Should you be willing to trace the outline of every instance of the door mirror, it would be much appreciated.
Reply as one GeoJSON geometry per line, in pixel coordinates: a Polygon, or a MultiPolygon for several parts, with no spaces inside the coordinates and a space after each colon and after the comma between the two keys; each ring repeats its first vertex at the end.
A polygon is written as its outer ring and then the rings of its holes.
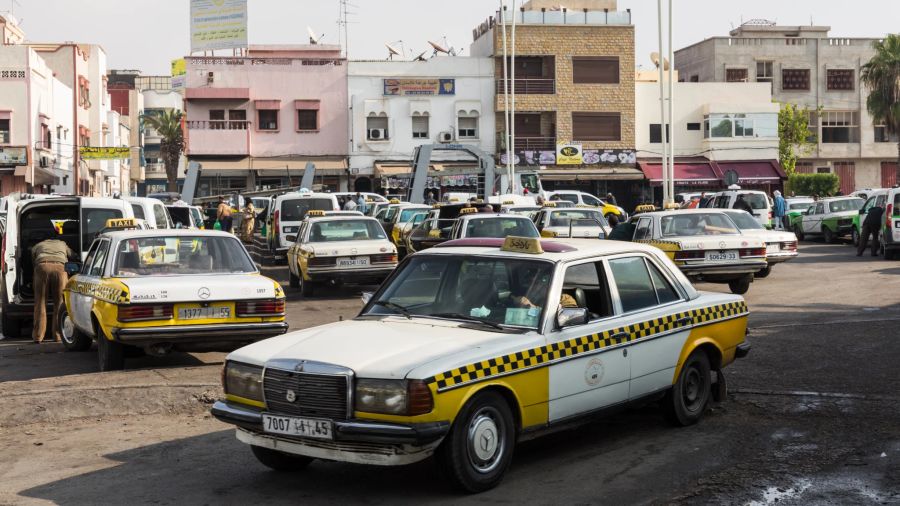
{"type": "Polygon", "coordinates": [[[860,209],[858,212],[859,215],[861,215],[865,214],[867,210],[865,209],[860,209]]]}
{"type": "Polygon", "coordinates": [[[64,269],[68,276],[72,276],[80,272],[81,268],[80,264],[76,262],[66,262],[64,269]]]}
{"type": "Polygon", "coordinates": [[[362,292],[361,299],[363,303],[364,304],[368,304],[373,296],[373,292],[362,292]]]}
{"type": "Polygon", "coordinates": [[[560,329],[572,326],[581,325],[588,323],[588,312],[586,308],[565,308],[561,307],[557,313],[557,325],[560,329]]]}
{"type": "Polygon", "coordinates": [[[296,242],[297,238],[297,235],[286,235],[285,238],[288,242],[292,242],[290,243],[296,242]]]}

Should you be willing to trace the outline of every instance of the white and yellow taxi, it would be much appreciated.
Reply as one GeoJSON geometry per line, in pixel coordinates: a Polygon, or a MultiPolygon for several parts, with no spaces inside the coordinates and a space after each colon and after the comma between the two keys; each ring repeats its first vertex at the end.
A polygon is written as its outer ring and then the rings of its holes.
{"type": "Polygon", "coordinates": [[[483,212],[473,207],[460,210],[458,217],[449,235],[449,240],[468,238],[504,238],[511,236],[534,238],[541,237],[534,224],[528,217],[515,214],[511,214],[488,212],[483,212]]]}
{"type": "Polygon", "coordinates": [[[607,221],[600,209],[589,207],[560,207],[554,203],[549,203],[534,215],[533,220],[542,237],[549,238],[595,238],[604,239],[610,231],[607,221]]]}
{"type": "Polygon", "coordinates": [[[742,234],[758,238],[764,241],[766,249],[766,259],[767,267],[755,273],[754,278],[765,278],[770,274],[774,265],[794,259],[798,256],[798,241],[796,235],[792,232],[767,229],[752,215],[743,210],[731,209],[724,211],[737,226],[742,234]]]}
{"type": "Polygon", "coordinates": [[[315,284],[341,282],[360,284],[380,283],[393,271],[398,262],[396,246],[389,240],[377,219],[359,214],[327,214],[323,211],[310,211],[300,227],[297,236],[290,238],[294,240],[287,254],[291,288],[300,288],[303,296],[313,296],[315,284]]]}
{"type": "Polygon", "coordinates": [[[647,212],[632,217],[631,222],[635,226],[633,241],[649,244],[663,250],[689,278],[715,283],[727,283],[734,294],[743,294],[747,292],[756,272],[766,269],[766,243],[758,237],[742,234],[739,228],[723,209],[685,209],[684,210],[647,212]]]}
{"type": "Polygon", "coordinates": [[[72,351],[84,351],[90,348],[93,340],[97,340],[100,370],[123,369],[126,347],[141,347],[150,354],[158,355],[173,351],[230,351],[249,342],[286,333],[284,293],[278,283],[260,274],[244,247],[234,235],[217,231],[189,230],[138,230],[136,220],[109,220],[107,229],[94,240],[79,273],[70,279],[64,290],[65,306],[54,316],[59,318],[65,349],[72,351]]]}
{"type": "Polygon", "coordinates": [[[497,485],[509,466],[516,442],[595,416],[607,409],[660,398],[665,416],[677,426],[697,423],[711,401],[725,398],[724,367],[750,352],[745,339],[748,309],[740,295],[697,292],[674,264],[658,249],[628,242],[591,240],[575,245],[510,236],[506,239],[465,239],[450,241],[408,257],[368,301],[357,318],[291,333],[242,348],[228,355],[223,374],[225,398],[213,404],[212,415],[237,427],[236,434],[263,464],[278,470],[298,469],[317,459],[379,465],[404,465],[436,455],[448,478],[463,489],[475,493],[497,485]]]}

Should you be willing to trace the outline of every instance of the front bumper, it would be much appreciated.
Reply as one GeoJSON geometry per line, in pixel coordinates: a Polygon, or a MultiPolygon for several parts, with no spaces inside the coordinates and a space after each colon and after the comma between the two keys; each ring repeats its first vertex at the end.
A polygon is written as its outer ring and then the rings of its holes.
{"type": "Polygon", "coordinates": [[[686,275],[692,276],[696,276],[714,274],[751,274],[767,267],[767,263],[765,259],[756,260],[729,264],[711,264],[707,263],[683,265],[678,265],[679,269],[686,275]]]}
{"type": "MultiPolygon", "coordinates": [[[[407,445],[424,446],[439,441],[450,431],[450,422],[436,422],[405,424],[375,421],[353,420],[340,421],[334,420],[334,441],[372,443],[390,445],[407,445]]],[[[266,437],[290,441],[303,442],[304,438],[264,433],[262,419],[263,410],[226,401],[216,401],[211,409],[211,414],[219,420],[266,437]]]]}
{"type": "Polygon", "coordinates": [[[752,348],[751,344],[745,341],[737,345],[735,351],[735,358],[743,358],[747,356],[752,348]]]}
{"type": "Polygon", "coordinates": [[[341,282],[366,284],[366,282],[376,282],[380,283],[392,273],[396,267],[396,264],[390,264],[384,267],[361,269],[337,270],[318,270],[308,269],[306,275],[314,282],[339,281],[341,282]]]}
{"type": "Polygon", "coordinates": [[[202,344],[207,345],[215,343],[242,342],[257,340],[287,333],[288,327],[287,322],[266,322],[258,323],[206,324],[157,327],[123,328],[114,328],[111,333],[116,340],[126,344],[141,345],[165,343],[181,344],[202,344]]]}

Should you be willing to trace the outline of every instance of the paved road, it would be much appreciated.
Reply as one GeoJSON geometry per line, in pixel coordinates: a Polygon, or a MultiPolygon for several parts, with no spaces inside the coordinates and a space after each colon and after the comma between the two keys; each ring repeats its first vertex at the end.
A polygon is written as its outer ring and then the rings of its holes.
{"type": "MultiPolygon", "coordinates": [[[[747,298],[751,310],[752,354],[728,369],[730,396],[697,426],[675,430],[664,423],[652,405],[518,446],[509,476],[499,488],[474,497],[459,497],[440,480],[431,461],[401,468],[377,468],[318,461],[300,474],[277,474],[263,469],[226,426],[205,415],[208,403],[220,393],[216,385],[222,354],[183,355],[130,361],[128,372],[94,374],[95,354],[65,354],[50,345],[36,347],[15,341],[0,341],[0,407],[0,503],[231,504],[348,503],[431,503],[776,504],[900,504],[900,392],[896,387],[900,357],[900,263],[854,256],[850,246],[802,243],[802,257],[753,284],[747,298]]],[[[291,300],[287,306],[294,329],[354,315],[360,306],[358,292],[339,290],[314,301],[291,300]]],[[[720,285],[700,285],[702,289],[722,290],[720,285]]]]}

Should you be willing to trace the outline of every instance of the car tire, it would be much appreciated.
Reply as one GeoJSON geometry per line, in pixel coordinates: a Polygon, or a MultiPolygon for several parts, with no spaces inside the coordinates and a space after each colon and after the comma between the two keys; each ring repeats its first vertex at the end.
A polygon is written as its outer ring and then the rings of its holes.
{"type": "Polygon", "coordinates": [[[663,400],[663,413],[667,421],[676,426],[688,426],[697,423],[702,417],[710,401],[712,395],[711,378],[711,369],[708,356],[702,351],[698,350],[691,354],[685,362],[677,379],[672,388],[668,390],[663,400]]]}
{"type": "Polygon", "coordinates": [[[799,241],[803,241],[804,239],[804,234],[801,226],[795,224],[794,228],[794,232],[796,236],[799,241]]]}
{"type": "Polygon", "coordinates": [[[19,318],[8,316],[6,312],[3,312],[0,318],[0,326],[2,326],[2,332],[5,337],[18,339],[21,335],[22,331],[22,320],[19,318]]]}
{"type": "Polygon", "coordinates": [[[768,277],[771,273],[773,266],[771,265],[767,265],[767,267],[761,270],[754,274],[755,279],[756,278],[764,278],[768,277]]]}
{"type": "Polygon", "coordinates": [[[831,244],[836,242],[836,238],[833,232],[827,227],[823,225],[822,232],[825,243],[831,244]]]}
{"type": "Polygon", "coordinates": [[[56,315],[58,319],[58,324],[62,338],[62,343],[66,351],[76,352],[89,350],[92,343],[92,338],[79,330],[75,325],[73,320],[69,317],[66,305],[62,305],[56,315]]]}
{"type": "Polygon", "coordinates": [[[858,230],[854,227],[852,230],[851,234],[851,238],[853,246],[858,246],[860,238],[860,235],[858,230]]]}
{"type": "Polygon", "coordinates": [[[457,417],[448,434],[437,451],[437,460],[442,472],[457,488],[470,493],[481,492],[492,488],[499,484],[511,462],[516,438],[515,420],[509,405],[505,399],[497,392],[487,391],[475,395],[465,406],[457,417]]]}
{"type": "Polygon", "coordinates": [[[289,286],[292,288],[299,288],[300,284],[300,280],[299,279],[293,272],[289,270],[289,286]]]}
{"type": "Polygon", "coordinates": [[[301,275],[298,279],[299,286],[301,293],[304,297],[309,297],[313,296],[314,288],[312,282],[304,279],[301,275]]]}
{"type": "Polygon", "coordinates": [[[255,445],[251,445],[251,450],[253,454],[259,462],[273,470],[281,472],[289,472],[302,470],[310,464],[314,459],[310,457],[292,454],[255,445]]]}
{"type": "Polygon", "coordinates": [[[109,340],[97,326],[95,326],[98,345],[98,350],[99,368],[101,372],[120,370],[124,369],[124,358],[125,360],[124,346],[120,343],[109,340]]]}
{"type": "Polygon", "coordinates": [[[882,255],[885,260],[894,260],[895,256],[895,250],[886,248],[882,245],[881,250],[882,248],[882,255]]]}
{"type": "Polygon", "coordinates": [[[747,277],[742,277],[742,278],[729,281],[728,283],[730,290],[733,294],[742,295],[746,294],[749,289],[752,278],[752,275],[747,277]]]}

